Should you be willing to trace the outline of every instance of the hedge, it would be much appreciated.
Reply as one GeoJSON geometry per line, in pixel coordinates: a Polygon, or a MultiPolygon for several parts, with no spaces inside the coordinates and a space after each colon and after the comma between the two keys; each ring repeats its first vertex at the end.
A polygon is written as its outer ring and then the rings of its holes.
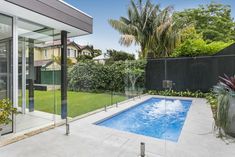
{"type": "MultiPolygon", "coordinates": [[[[110,65],[106,65],[95,63],[92,61],[78,63],[71,68],[68,73],[68,86],[69,90],[76,91],[90,91],[94,92],[107,91],[124,92],[126,87],[130,88],[130,82],[128,76],[129,75],[125,73],[126,69],[131,69],[135,68],[141,69],[145,71],[146,62],[142,60],[139,60],[135,61],[119,61],[114,63],[110,65]]],[[[140,88],[144,88],[144,84],[145,73],[143,73],[138,79],[136,83],[136,87],[140,88]]]]}

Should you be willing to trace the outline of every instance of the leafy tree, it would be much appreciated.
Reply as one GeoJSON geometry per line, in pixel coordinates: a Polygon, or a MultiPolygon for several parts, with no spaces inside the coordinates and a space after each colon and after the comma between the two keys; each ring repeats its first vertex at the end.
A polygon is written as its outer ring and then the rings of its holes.
{"type": "Polygon", "coordinates": [[[130,79],[130,75],[131,77],[135,75],[136,75],[135,80],[135,86],[139,88],[143,88],[145,84],[144,80],[145,78],[144,69],[145,71],[146,62],[142,60],[136,60],[132,61],[119,61],[114,63],[110,65],[104,64],[97,64],[91,61],[84,62],[80,62],[75,65],[69,70],[68,75],[68,86],[69,90],[78,91],[97,91],[95,92],[103,91],[107,91],[124,92],[126,87],[131,84],[130,79]],[[126,69],[134,70],[137,69],[136,71],[128,73],[126,69]],[[140,74],[139,70],[140,72],[141,70],[141,76],[140,74]],[[137,76],[138,74],[138,78],[136,78],[137,76]]]}
{"type": "Polygon", "coordinates": [[[98,49],[93,49],[93,53],[94,51],[93,56],[94,57],[98,56],[102,54],[102,50],[98,49]]]}
{"type": "Polygon", "coordinates": [[[233,43],[232,41],[228,42],[218,41],[214,41],[209,43],[203,39],[203,37],[202,33],[197,33],[196,29],[195,29],[194,25],[192,25],[182,30],[181,35],[181,44],[175,49],[171,55],[171,57],[186,57],[205,56],[209,56],[217,53],[221,50],[230,45],[233,43]]]}
{"type": "Polygon", "coordinates": [[[233,43],[231,42],[227,43],[220,41],[215,41],[211,43],[207,43],[205,40],[198,38],[200,39],[189,39],[184,42],[178,47],[175,49],[171,56],[172,57],[189,57],[204,56],[208,56],[213,55],[217,53],[221,50],[225,48],[231,44],[233,43]]]}
{"type": "Polygon", "coordinates": [[[92,60],[93,58],[98,56],[102,54],[102,50],[98,49],[95,49],[93,45],[88,45],[86,46],[80,49],[82,50],[78,51],[81,53],[82,51],[87,50],[90,52],[90,55],[84,54],[77,57],[77,61],[83,61],[92,60]]]}
{"type": "Polygon", "coordinates": [[[73,90],[80,91],[89,91],[93,88],[93,79],[95,74],[94,71],[93,73],[94,69],[98,69],[96,65],[95,67],[93,62],[86,61],[88,62],[80,62],[76,64],[69,70],[68,75],[68,86],[70,90],[75,91],[73,90]]]}
{"type": "Polygon", "coordinates": [[[92,56],[88,55],[81,55],[76,58],[78,62],[83,61],[92,60],[94,58],[92,56]]]}
{"type": "Polygon", "coordinates": [[[134,43],[138,44],[141,48],[140,57],[145,58],[150,51],[155,56],[168,56],[172,50],[176,45],[179,38],[179,23],[173,21],[172,14],[172,7],[166,7],[165,9],[161,10],[159,5],[155,5],[148,0],[144,4],[143,0],[137,0],[136,4],[135,2],[136,1],[132,0],[128,9],[128,17],[122,17],[118,20],[112,20],[114,19],[109,20],[110,25],[115,29],[121,33],[121,37],[120,42],[122,45],[129,46],[134,43]]]}
{"type": "Polygon", "coordinates": [[[110,58],[105,62],[108,63],[112,63],[116,61],[122,61],[131,60],[135,60],[135,56],[126,52],[122,51],[118,51],[113,49],[109,49],[108,51],[107,49],[107,54],[108,54],[110,58]]]}
{"type": "MultiPolygon", "coordinates": [[[[61,65],[61,56],[54,56],[53,59],[57,64],[61,65]]],[[[67,66],[70,67],[74,65],[74,64],[70,58],[67,58],[67,66]]]]}
{"type": "Polygon", "coordinates": [[[226,42],[235,39],[235,24],[232,17],[231,16],[231,8],[229,5],[219,4],[213,2],[207,5],[201,5],[197,8],[189,9],[187,9],[183,11],[174,13],[174,18],[179,19],[181,19],[182,23],[193,24],[194,24],[197,31],[197,33],[202,33],[203,37],[203,39],[210,42],[215,41],[222,41],[226,42]]]}
{"type": "Polygon", "coordinates": [[[184,28],[183,30],[182,28],[181,35],[181,43],[186,42],[184,41],[188,40],[203,39],[203,37],[202,33],[197,33],[197,32],[194,25],[189,25],[189,26],[184,28]]]}

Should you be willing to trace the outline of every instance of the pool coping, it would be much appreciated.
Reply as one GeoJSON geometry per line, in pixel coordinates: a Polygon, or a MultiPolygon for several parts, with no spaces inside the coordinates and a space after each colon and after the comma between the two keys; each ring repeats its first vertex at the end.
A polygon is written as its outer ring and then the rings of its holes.
{"type": "MultiPolygon", "coordinates": [[[[119,104],[118,109],[114,106],[110,108],[109,107],[106,113],[104,110],[89,116],[84,117],[70,122],[70,129],[71,131],[69,136],[64,135],[65,130],[64,126],[53,129],[41,134],[32,137],[26,140],[21,141],[0,149],[5,156],[9,156],[9,152],[13,156],[20,152],[23,153],[21,149],[23,147],[29,147],[33,144],[39,147],[39,154],[44,155],[46,150],[50,149],[51,150],[45,153],[52,155],[65,156],[69,154],[72,155],[79,154],[82,156],[91,156],[89,157],[98,156],[106,157],[115,156],[121,157],[134,156],[138,156],[140,153],[140,143],[143,142],[145,143],[146,156],[151,157],[195,157],[219,157],[223,156],[230,157],[235,157],[235,140],[234,142],[227,143],[220,139],[212,132],[212,127],[214,120],[210,106],[205,99],[198,98],[169,97],[177,99],[193,100],[180,136],[177,143],[127,132],[91,124],[97,121],[111,116],[116,113],[120,112],[133,106],[140,102],[152,97],[166,98],[161,96],[147,95],[124,103],[119,104]],[[17,147],[18,152],[14,151],[17,147]],[[41,143],[45,143],[42,146],[41,143]]],[[[35,150],[29,150],[29,153],[34,153],[35,150]]]]}
{"type": "Polygon", "coordinates": [[[131,133],[135,134],[149,137],[158,139],[163,140],[165,140],[177,143],[181,135],[181,133],[183,129],[185,122],[188,116],[188,113],[190,109],[193,102],[193,99],[185,99],[177,98],[165,97],[161,98],[159,97],[153,96],[141,102],[139,102],[132,106],[128,108],[118,112],[110,116],[103,119],[101,119],[93,123],[93,125],[102,126],[100,127],[105,127],[117,130],[131,133]],[[176,100],[188,102],[187,101],[190,103],[189,108],[188,108],[181,128],[179,128],[179,134],[175,140],[171,139],[164,138],[160,138],[152,136],[150,136],[142,134],[129,131],[125,130],[122,130],[106,126],[100,125],[100,123],[102,123],[119,115],[129,111],[137,107],[150,100],[152,99],[156,99],[165,100],[175,101],[176,100]]]}
{"type": "MultiPolygon", "coordinates": [[[[113,130],[114,131],[122,132],[135,135],[137,136],[144,137],[155,140],[159,141],[166,141],[163,139],[161,139],[153,137],[143,135],[125,131],[115,129],[98,125],[96,124],[98,123],[106,120],[115,116],[132,108],[137,106],[146,101],[152,98],[171,99],[184,100],[188,101],[192,101],[191,105],[187,113],[186,120],[185,118],[184,124],[181,130],[181,134],[182,132],[186,121],[189,115],[189,111],[191,110],[191,107],[194,103],[195,99],[204,99],[202,98],[184,97],[169,96],[153,95],[146,94],[144,95],[129,99],[119,103],[119,107],[116,107],[112,105],[107,108],[107,112],[103,109],[99,109],[92,112],[90,112],[84,115],[78,116],[74,118],[69,121],[71,123],[75,122],[78,120],[82,120],[88,118],[92,116],[96,116],[96,114],[108,113],[108,115],[98,119],[99,120],[94,120],[89,122],[88,124],[98,127],[109,129],[113,130]],[[138,102],[131,105],[126,106],[126,103],[133,102],[137,100],[142,100],[138,102]],[[116,109],[119,111],[114,111],[114,113],[110,114],[109,113],[108,109],[116,109]],[[120,110],[120,107],[122,107],[124,108],[120,110]]],[[[168,142],[177,143],[177,142],[167,140],[168,142]]],[[[181,135],[178,137],[180,138],[181,135]]]]}
{"type": "MultiPolygon", "coordinates": [[[[20,141],[45,132],[58,127],[62,126],[66,124],[66,122],[65,120],[61,120],[58,122],[54,122],[52,121],[51,123],[35,127],[31,128],[15,133],[8,134],[1,137],[0,135],[0,148],[6,146],[20,141]]],[[[95,110],[82,115],[77,116],[73,118],[69,117],[68,118],[68,123],[71,123],[78,120],[83,119],[87,117],[91,116],[104,111],[104,108],[100,108],[100,109],[95,110]]],[[[118,105],[121,105],[129,102],[138,98],[140,98],[147,95],[148,94],[143,94],[123,101],[118,103],[118,105]]],[[[115,108],[115,106],[113,106],[117,104],[112,104],[114,105],[107,106],[107,109],[115,108]]]]}
{"type": "MultiPolygon", "coordinates": [[[[71,124],[75,123],[77,124],[79,123],[86,126],[83,126],[88,128],[90,127],[94,128],[91,130],[102,130],[103,132],[107,132],[107,134],[113,134],[116,136],[122,136],[126,138],[134,140],[135,139],[141,139],[141,141],[147,141],[147,143],[156,143],[154,144],[160,147],[165,144],[170,145],[170,147],[178,147],[177,145],[186,139],[187,134],[190,127],[192,126],[190,120],[189,122],[190,117],[192,118],[193,116],[191,112],[196,109],[192,106],[202,106],[206,108],[208,116],[209,117],[213,118],[211,109],[207,103],[206,99],[202,98],[182,97],[169,96],[151,95],[144,95],[143,97],[137,98],[133,101],[128,100],[127,102],[123,103],[120,104],[118,108],[114,107],[109,109],[105,112],[104,110],[100,112],[94,114],[80,119],[80,120],[72,122],[71,124]],[[192,103],[187,113],[187,115],[179,137],[177,142],[172,141],[168,140],[160,139],[143,135],[133,133],[119,130],[102,126],[100,126],[93,123],[96,123],[102,121],[120,113],[133,107],[151,98],[167,98],[172,99],[187,100],[192,101],[192,103]],[[202,105],[197,105],[198,101],[203,101],[202,105]]],[[[211,124],[213,120],[209,119],[209,123],[211,124]]],[[[156,155],[164,155],[163,151],[162,153],[156,155]]]]}
{"type": "MultiPolygon", "coordinates": [[[[136,107],[149,100],[150,99],[154,98],[165,99],[169,99],[176,100],[174,99],[178,100],[191,101],[191,104],[189,110],[187,112],[186,117],[187,119],[188,113],[188,112],[190,109],[193,102],[193,99],[195,98],[184,97],[180,98],[182,97],[170,97],[168,96],[167,98],[163,96],[153,95],[149,95],[147,96],[151,96],[147,99],[137,103],[134,105],[130,107],[125,109],[118,112],[103,119],[101,119],[91,124],[95,125],[99,125],[97,124],[100,123],[106,120],[116,116],[131,109],[136,107]]],[[[140,135],[142,134],[137,134],[140,135]]],[[[149,135],[148,137],[150,137],[149,135]]]]}

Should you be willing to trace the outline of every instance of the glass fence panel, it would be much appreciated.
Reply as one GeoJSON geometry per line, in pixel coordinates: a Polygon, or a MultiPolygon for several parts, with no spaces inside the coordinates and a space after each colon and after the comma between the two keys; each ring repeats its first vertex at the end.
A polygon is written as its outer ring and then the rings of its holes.
{"type": "Polygon", "coordinates": [[[112,105],[122,100],[122,96],[119,96],[121,89],[118,88],[114,79],[120,79],[115,76],[115,71],[113,71],[111,65],[107,65],[102,63],[97,63],[91,60],[87,61],[79,61],[68,67],[68,104],[69,116],[72,117],[80,116],[80,115],[97,110],[106,110],[112,105]]]}
{"type": "MultiPolygon", "coordinates": [[[[197,139],[210,147],[205,147],[204,149],[210,150],[211,145],[215,147],[219,144],[218,137],[222,137],[227,140],[233,140],[230,136],[234,133],[232,117],[235,115],[233,114],[234,108],[232,107],[233,101],[233,90],[232,85],[235,68],[235,55],[222,55],[218,54],[213,56],[191,57],[183,58],[169,58],[165,59],[166,63],[165,64],[166,79],[172,83],[172,87],[165,91],[166,99],[173,99],[170,107],[166,100],[166,116],[170,115],[169,119],[166,122],[166,130],[170,126],[175,126],[166,131],[166,149],[167,155],[172,156],[175,152],[171,150],[170,142],[171,137],[177,137],[174,142],[177,144],[190,142],[192,147],[196,147],[200,144],[193,139],[197,139]]],[[[162,72],[157,70],[155,76],[151,76],[153,80],[158,82],[157,76],[161,76],[162,72]]],[[[152,88],[157,91],[162,88],[158,85],[153,83],[152,88]]],[[[161,60],[155,60],[154,67],[161,63],[161,60]]],[[[190,155],[191,152],[185,151],[184,155],[190,155]]],[[[197,155],[204,155],[200,152],[197,152],[197,155]]],[[[225,48],[224,52],[227,52],[225,48]]]]}
{"type": "MultiPolygon", "coordinates": [[[[0,60],[0,98],[1,102],[3,99],[8,99],[12,100],[12,69],[13,71],[11,64],[12,66],[12,28],[13,30],[12,23],[12,18],[4,15],[0,14],[0,60]]],[[[3,125],[5,126],[0,125],[0,134],[4,134],[11,133],[13,130],[13,125],[11,121],[10,123],[6,124],[3,125]]],[[[11,119],[12,119],[12,117],[8,117],[11,119]]]]}
{"type": "Polygon", "coordinates": [[[20,132],[26,130],[35,128],[54,124],[55,121],[55,117],[61,117],[56,115],[57,112],[55,106],[56,100],[55,93],[58,88],[58,82],[56,82],[55,77],[56,69],[54,65],[54,41],[55,33],[54,29],[22,19],[19,19],[17,23],[18,23],[18,44],[19,50],[18,65],[19,69],[18,82],[19,98],[18,111],[21,111],[16,116],[16,132],[20,132]]]}

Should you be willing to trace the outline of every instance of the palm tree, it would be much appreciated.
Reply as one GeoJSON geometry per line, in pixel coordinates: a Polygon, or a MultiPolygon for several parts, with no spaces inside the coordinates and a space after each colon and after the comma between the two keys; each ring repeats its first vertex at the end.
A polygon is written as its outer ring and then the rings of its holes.
{"type": "Polygon", "coordinates": [[[150,2],[150,0],[147,0],[145,4],[143,4],[143,0],[138,0],[136,4],[133,0],[132,0],[128,9],[128,18],[122,17],[118,20],[112,20],[114,19],[108,20],[111,26],[122,34],[120,40],[120,44],[127,46],[129,46],[133,43],[138,44],[141,49],[141,57],[147,57],[149,52],[154,52],[155,56],[169,55],[169,53],[176,44],[178,40],[178,30],[175,23],[173,23],[172,16],[172,7],[168,7],[162,10],[161,10],[159,5],[155,5],[150,2]]]}
{"type": "Polygon", "coordinates": [[[172,11],[172,7],[167,7],[161,11],[158,15],[154,24],[155,24],[155,28],[154,35],[151,37],[150,41],[150,47],[154,50],[155,54],[154,52],[155,57],[168,57],[177,45],[179,45],[181,40],[181,35],[180,37],[181,31],[185,26],[182,22],[181,24],[180,21],[176,19],[173,20],[172,11]]]}
{"type": "Polygon", "coordinates": [[[153,35],[154,31],[154,29],[152,23],[154,19],[154,17],[159,10],[159,6],[153,6],[150,2],[150,0],[146,0],[148,1],[143,5],[143,1],[142,0],[138,0],[137,4],[132,0],[131,1],[131,3],[128,9],[128,18],[122,17],[121,16],[119,20],[109,20],[109,22],[113,28],[120,32],[122,35],[120,41],[121,45],[129,46],[134,42],[139,45],[140,45],[143,57],[146,56],[147,47],[148,43],[149,37],[153,35]]]}

